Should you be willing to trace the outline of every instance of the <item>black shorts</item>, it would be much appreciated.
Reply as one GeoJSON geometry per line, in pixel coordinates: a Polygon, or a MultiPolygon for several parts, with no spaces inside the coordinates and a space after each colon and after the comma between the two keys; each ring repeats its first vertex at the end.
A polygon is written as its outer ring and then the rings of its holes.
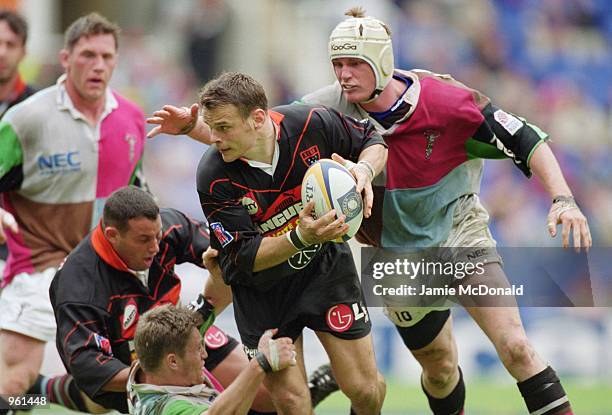
{"type": "Polygon", "coordinates": [[[252,287],[237,285],[232,287],[235,319],[245,350],[250,357],[254,354],[260,337],[266,329],[279,328],[277,337],[290,337],[295,341],[301,334],[305,326],[315,331],[327,332],[339,338],[351,340],[361,338],[370,333],[371,324],[364,300],[359,278],[348,245],[341,245],[336,249],[325,251],[317,258],[318,262],[304,272],[289,276],[277,283],[270,290],[260,291],[252,287]]]}
{"type": "MultiPolygon", "coordinates": [[[[205,361],[205,367],[210,372],[230,354],[239,344],[237,340],[220,329],[213,325],[207,332],[205,338],[206,349],[208,356],[205,361]]],[[[113,409],[122,413],[128,413],[127,398],[127,394],[118,392],[100,392],[92,400],[107,409],[113,409]]]]}
{"type": "Polygon", "coordinates": [[[439,334],[450,315],[450,309],[445,310],[434,310],[429,312],[422,319],[412,326],[407,327],[395,326],[406,347],[411,350],[418,350],[430,344],[437,336],[439,334]]]}

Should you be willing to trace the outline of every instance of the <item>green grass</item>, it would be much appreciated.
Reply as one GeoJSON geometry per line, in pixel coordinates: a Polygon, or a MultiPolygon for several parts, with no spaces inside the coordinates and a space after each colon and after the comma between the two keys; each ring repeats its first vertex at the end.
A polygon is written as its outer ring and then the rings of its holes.
{"type": "MultiPolygon", "coordinates": [[[[467,385],[466,406],[466,414],[473,415],[522,415],[528,413],[516,385],[498,385],[482,380],[471,382],[467,385]]],[[[564,386],[570,398],[575,413],[582,415],[612,415],[612,384],[605,385],[601,384],[589,385],[582,382],[564,381],[564,386]]],[[[387,393],[383,408],[382,414],[394,414],[413,415],[430,414],[426,399],[419,386],[414,385],[408,386],[399,382],[387,380],[387,393]]],[[[317,408],[316,413],[325,415],[348,414],[349,400],[340,393],[335,393],[322,402],[317,408]]]]}
{"type": "MultiPolygon", "coordinates": [[[[525,415],[527,411],[516,387],[508,384],[500,385],[482,379],[470,382],[467,386],[466,414],[473,415],[525,415]]],[[[581,415],[612,415],[612,384],[588,384],[582,381],[570,381],[564,381],[564,386],[569,395],[575,413],[581,415]]],[[[387,380],[387,394],[383,409],[383,415],[425,415],[430,414],[425,397],[417,385],[408,385],[392,380],[387,380]]],[[[349,413],[349,400],[340,393],[334,393],[316,408],[316,413],[322,415],[344,415],[349,413]]],[[[50,409],[33,410],[32,415],[67,415],[75,413],[53,405],[50,409]]]]}

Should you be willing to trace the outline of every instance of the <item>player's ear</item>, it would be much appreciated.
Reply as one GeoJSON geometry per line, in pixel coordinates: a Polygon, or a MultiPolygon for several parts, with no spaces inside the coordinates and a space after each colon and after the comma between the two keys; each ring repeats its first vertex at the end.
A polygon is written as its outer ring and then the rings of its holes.
{"type": "Polygon", "coordinates": [[[116,242],[118,240],[119,234],[119,230],[116,228],[112,226],[108,226],[104,228],[104,234],[107,240],[108,240],[112,243],[116,242]]]}
{"type": "Polygon", "coordinates": [[[66,49],[61,49],[59,53],[59,56],[60,62],[62,66],[65,71],[68,69],[69,65],[68,59],[69,57],[70,52],[66,49]]]}
{"type": "Polygon", "coordinates": [[[252,127],[255,129],[260,129],[265,123],[267,112],[264,110],[260,108],[255,108],[251,113],[250,117],[252,121],[252,127]]]}
{"type": "Polygon", "coordinates": [[[165,362],[168,368],[172,370],[177,370],[178,368],[178,362],[177,355],[174,353],[170,353],[166,355],[165,362]]]}

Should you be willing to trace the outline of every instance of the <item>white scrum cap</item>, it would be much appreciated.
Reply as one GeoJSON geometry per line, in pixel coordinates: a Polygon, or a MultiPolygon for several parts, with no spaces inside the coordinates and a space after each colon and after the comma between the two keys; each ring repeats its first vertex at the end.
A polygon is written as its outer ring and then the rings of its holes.
{"type": "Polygon", "coordinates": [[[339,23],[330,34],[329,47],[330,60],[338,58],[357,58],[365,60],[372,68],[376,78],[376,88],[371,99],[379,95],[392,78],[394,67],[394,62],[391,38],[385,24],[376,18],[366,17],[350,17],[339,23]]]}

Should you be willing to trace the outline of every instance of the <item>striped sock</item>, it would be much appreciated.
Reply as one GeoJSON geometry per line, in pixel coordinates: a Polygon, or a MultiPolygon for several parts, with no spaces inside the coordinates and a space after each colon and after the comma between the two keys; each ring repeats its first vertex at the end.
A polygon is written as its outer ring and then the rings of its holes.
{"type": "Polygon", "coordinates": [[[554,370],[550,366],[528,379],[517,383],[519,389],[529,411],[530,415],[573,415],[569,400],[554,370]]]}
{"type": "Polygon", "coordinates": [[[66,374],[61,376],[49,377],[39,375],[35,383],[28,392],[34,394],[41,394],[47,397],[48,401],[76,411],[87,412],[87,408],[81,396],[81,393],[76,384],[71,374],[66,374]]]}

